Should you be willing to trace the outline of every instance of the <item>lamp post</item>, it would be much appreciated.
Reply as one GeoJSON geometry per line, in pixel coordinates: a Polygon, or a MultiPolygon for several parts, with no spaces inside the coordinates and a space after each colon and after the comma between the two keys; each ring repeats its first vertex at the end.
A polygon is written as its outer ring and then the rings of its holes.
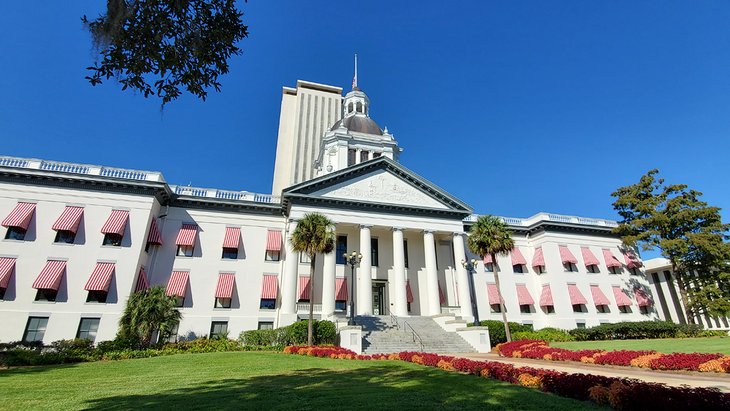
{"type": "Polygon", "coordinates": [[[476,268],[478,264],[477,260],[471,259],[470,261],[464,260],[461,261],[463,267],[467,270],[468,274],[470,291],[471,304],[474,317],[474,326],[479,326],[480,324],[478,316],[478,312],[475,292],[474,281],[473,277],[476,272],[476,268]]]}
{"type": "Polygon", "coordinates": [[[359,264],[363,256],[355,251],[350,254],[346,253],[343,254],[344,261],[351,266],[351,273],[350,296],[350,318],[347,325],[352,326],[356,325],[354,318],[354,281],[355,283],[354,273],[355,265],[359,264]]]}

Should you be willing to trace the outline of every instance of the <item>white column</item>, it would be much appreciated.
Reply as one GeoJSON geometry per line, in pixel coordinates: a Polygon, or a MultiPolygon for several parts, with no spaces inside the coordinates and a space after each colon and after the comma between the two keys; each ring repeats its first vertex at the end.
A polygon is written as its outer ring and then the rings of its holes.
{"type": "Polygon", "coordinates": [[[403,232],[402,228],[397,228],[393,227],[393,263],[392,278],[389,280],[393,285],[392,301],[394,309],[395,316],[407,316],[406,278],[404,250],[403,243],[403,232]]]}
{"type": "Polygon", "coordinates": [[[296,314],[296,306],[297,298],[296,293],[297,289],[298,253],[294,251],[290,243],[291,235],[297,224],[293,222],[289,224],[289,229],[286,234],[285,245],[285,252],[284,271],[281,283],[281,310],[282,314],[296,314]]]}
{"type": "Polygon", "coordinates": [[[360,252],[363,256],[358,271],[358,289],[359,287],[358,297],[356,301],[356,314],[361,315],[372,315],[372,273],[371,235],[370,230],[371,226],[360,225],[360,252]]]}
{"type": "Polygon", "coordinates": [[[322,289],[322,319],[326,319],[334,315],[335,305],[335,265],[336,259],[335,252],[334,250],[328,254],[324,254],[322,289]]]}
{"type": "Polygon", "coordinates": [[[425,310],[426,315],[436,315],[441,313],[440,306],[440,302],[438,288],[438,280],[436,258],[436,252],[433,232],[428,230],[424,230],[424,249],[425,257],[426,279],[425,277],[426,294],[427,298],[425,310]]]}
{"type": "Polygon", "coordinates": [[[473,312],[471,303],[468,273],[461,262],[466,260],[466,257],[464,243],[464,233],[454,233],[453,238],[453,248],[458,286],[458,293],[460,305],[460,314],[463,319],[470,321],[473,317],[473,312]]]}

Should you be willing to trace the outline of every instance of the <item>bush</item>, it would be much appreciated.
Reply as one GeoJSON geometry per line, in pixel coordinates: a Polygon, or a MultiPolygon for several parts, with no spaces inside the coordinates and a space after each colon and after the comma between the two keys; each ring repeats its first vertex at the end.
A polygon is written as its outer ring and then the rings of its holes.
{"type": "Polygon", "coordinates": [[[330,345],[335,343],[336,337],[336,328],[334,323],[330,321],[316,321],[313,332],[314,336],[313,336],[315,345],[330,345]]]}
{"type": "MultiPolygon", "coordinates": [[[[288,326],[272,330],[251,330],[242,332],[239,336],[239,341],[246,346],[276,346],[297,345],[306,344],[307,340],[307,333],[308,321],[302,320],[288,326]]],[[[335,343],[336,335],[336,330],[334,322],[323,320],[324,321],[313,320],[313,340],[314,345],[330,345],[335,343]]]]}
{"type": "Polygon", "coordinates": [[[570,335],[578,341],[595,340],[634,339],[661,338],[672,338],[678,336],[680,329],[678,325],[671,322],[663,321],[643,321],[639,322],[624,322],[603,324],[596,326],[582,329],[578,328],[570,331],[570,335]]]}
{"type": "Polygon", "coordinates": [[[513,333],[513,340],[542,340],[550,342],[555,342],[574,341],[575,339],[568,331],[547,327],[536,331],[524,331],[513,333]]]}
{"type": "MultiPolygon", "coordinates": [[[[504,324],[502,321],[494,320],[482,320],[479,325],[488,327],[491,345],[494,346],[500,343],[506,342],[506,336],[504,328],[504,324]]],[[[524,325],[513,322],[508,322],[509,328],[514,338],[515,333],[522,332],[528,332],[533,330],[532,325],[524,325]]]]}

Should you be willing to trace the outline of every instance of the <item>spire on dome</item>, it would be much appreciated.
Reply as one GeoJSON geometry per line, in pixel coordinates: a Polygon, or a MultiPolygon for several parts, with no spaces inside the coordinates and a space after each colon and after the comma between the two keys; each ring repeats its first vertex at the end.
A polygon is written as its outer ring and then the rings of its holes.
{"type": "Polygon", "coordinates": [[[357,67],[357,53],[355,53],[354,58],[354,75],[352,83],[352,90],[359,90],[358,87],[357,67]]]}

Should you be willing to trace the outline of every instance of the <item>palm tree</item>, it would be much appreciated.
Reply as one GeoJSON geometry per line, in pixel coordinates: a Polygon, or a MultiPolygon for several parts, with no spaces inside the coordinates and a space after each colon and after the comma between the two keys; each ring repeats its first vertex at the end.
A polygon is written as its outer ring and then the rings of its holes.
{"type": "Polygon", "coordinates": [[[182,316],[180,312],[176,307],[176,297],[166,295],[164,288],[159,286],[131,294],[126,304],[120,323],[119,336],[136,339],[142,347],[149,347],[154,332],[159,331],[160,336],[164,338],[179,322],[182,316]]]}
{"type": "MultiPolygon", "coordinates": [[[[308,286],[310,299],[309,306],[308,333],[307,342],[311,347],[313,338],[313,294],[312,292],[314,280],[316,255],[329,253],[333,251],[335,244],[335,238],[334,223],[329,219],[323,215],[318,213],[308,213],[298,223],[291,236],[290,242],[293,249],[298,252],[308,254],[310,261],[310,278],[308,286]]],[[[293,256],[287,256],[287,258],[293,258],[293,256]]]]}
{"type": "Polygon", "coordinates": [[[496,255],[506,255],[513,249],[514,243],[511,234],[503,220],[499,217],[488,215],[484,215],[479,217],[475,223],[471,227],[467,241],[469,249],[483,259],[487,255],[491,256],[493,264],[493,269],[496,286],[500,300],[500,309],[504,324],[507,342],[511,341],[511,335],[507,319],[505,306],[502,298],[499,277],[499,268],[497,264],[496,255]]]}

